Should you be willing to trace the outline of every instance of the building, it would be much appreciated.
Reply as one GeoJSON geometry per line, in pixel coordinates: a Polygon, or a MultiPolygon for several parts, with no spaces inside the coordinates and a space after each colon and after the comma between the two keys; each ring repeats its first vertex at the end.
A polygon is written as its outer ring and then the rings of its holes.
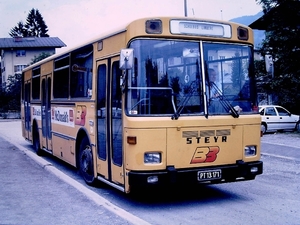
{"type": "MultiPolygon", "coordinates": [[[[249,25],[252,29],[265,31],[267,33],[275,29],[271,26],[273,25],[275,20],[277,26],[280,26],[282,31],[284,31],[286,23],[289,27],[289,29],[295,29],[295,35],[297,35],[296,31],[300,26],[299,20],[300,22],[300,15],[299,11],[300,7],[300,0],[292,0],[290,1],[282,1],[272,8],[267,11],[259,18],[250,24],[249,25]]],[[[261,58],[264,59],[266,63],[266,68],[267,72],[271,75],[272,79],[274,79],[274,62],[271,57],[267,55],[261,58]]],[[[261,104],[273,104],[274,100],[276,100],[276,93],[274,94],[259,93],[259,98],[264,99],[261,104]]],[[[261,81],[262,84],[265,81],[261,81]]],[[[260,89],[259,85],[257,89],[260,89]]],[[[298,46],[300,45],[295,45],[298,46]]]]}
{"type": "Polygon", "coordinates": [[[299,21],[300,17],[299,10],[300,6],[300,2],[299,0],[295,0],[293,1],[283,1],[272,8],[259,18],[255,21],[250,24],[249,27],[256,30],[263,30],[268,32],[271,29],[270,26],[278,16],[281,16],[285,23],[292,27],[299,27],[299,21]]]}
{"type": "Polygon", "coordinates": [[[2,88],[6,87],[8,77],[22,72],[25,67],[31,64],[32,60],[37,57],[42,53],[50,54],[51,55],[55,53],[55,49],[58,48],[65,47],[66,44],[56,37],[16,37],[14,38],[0,38],[1,65],[1,78],[0,82],[2,82],[2,88]]]}

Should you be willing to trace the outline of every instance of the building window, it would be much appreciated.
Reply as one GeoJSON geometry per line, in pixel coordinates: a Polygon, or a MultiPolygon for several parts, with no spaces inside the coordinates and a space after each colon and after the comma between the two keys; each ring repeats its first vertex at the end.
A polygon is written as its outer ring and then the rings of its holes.
{"type": "Polygon", "coordinates": [[[16,57],[22,57],[26,56],[26,51],[24,50],[17,50],[16,53],[16,57]]]}
{"type": "Polygon", "coordinates": [[[224,56],[220,56],[220,59],[223,60],[227,57],[224,56]]]}
{"type": "Polygon", "coordinates": [[[22,71],[26,66],[27,65],[14,65],[14,72],[17,73],[21,73],[22,71]]]}

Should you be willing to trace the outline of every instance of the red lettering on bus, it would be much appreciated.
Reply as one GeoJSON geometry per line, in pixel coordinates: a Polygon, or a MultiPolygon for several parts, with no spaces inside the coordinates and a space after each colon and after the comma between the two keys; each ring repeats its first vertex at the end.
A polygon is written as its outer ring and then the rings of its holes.
{"type": "Polygon", "coordinates": [[[220,150],[218,146],[213,146],[215,147],[200,147],[196,148],[196,149],[192,158],[191,162],[190,162],[191,164],[202,163],[214,162],[217,158],[217,154],[218,154],[220,150]]]}

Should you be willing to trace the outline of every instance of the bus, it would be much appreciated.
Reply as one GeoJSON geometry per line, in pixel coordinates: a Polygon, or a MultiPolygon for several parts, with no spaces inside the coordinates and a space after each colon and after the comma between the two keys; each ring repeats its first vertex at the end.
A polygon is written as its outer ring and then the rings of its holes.
{"type": "Polygon", "coordinates": [[[127,194],[134,189],[158,187],[172,187],[176,185],[213,184],[248,180],[252,180],[263,172],[263,163],[260,159],[261,117],[258,112],[256,89],[253,64],[253,32],[249,27],[230,22],[182,17],[138,18],[117,31],[98,37],[66,52],[53,55],[24,69],[22,75],[21,116],[23,137],[32,143],[37,154],[47,152],[77,168],[87,184],[92,185],[99,180],[127,194]],[[214,71],[214,79],[210,78],[209,71],[214,71]]]}

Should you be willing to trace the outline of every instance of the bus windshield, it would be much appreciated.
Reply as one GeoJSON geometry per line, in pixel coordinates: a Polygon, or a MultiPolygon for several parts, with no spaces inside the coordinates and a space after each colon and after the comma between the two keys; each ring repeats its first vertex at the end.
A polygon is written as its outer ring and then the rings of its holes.
{"type": "Polygon", "coordinates": [[[252,108],[255,104],[254,85],[253,79],[251,46],[247,45],[210,42],[202,41],[189,41],[157,39],[138,39],[131,42],[129,48],[134,49],[134,65],[132,70],[128,71],[125,108],[127,115],[134,116],[172,116],[176,118],[185,115],[232,115],[237,118],[239,114],[247,114],[252,113],[252,108]]]}

